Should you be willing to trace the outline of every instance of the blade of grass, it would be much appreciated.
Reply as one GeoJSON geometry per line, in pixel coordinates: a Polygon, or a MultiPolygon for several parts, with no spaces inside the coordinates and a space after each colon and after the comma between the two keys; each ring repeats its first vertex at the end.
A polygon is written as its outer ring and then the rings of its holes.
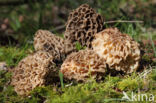
{"type": "Polygon", "coordinates": [[[151,42],[154,53],[155,58],[156,56],[156,48],[152,39],[152,37],[149,33],[149,39],[151,42]]]}
{"type": "Polygon", "coordinates": [[[61,87],[64,88],[63,78],[63,74],[59,71],[59,75],[61,84],[61,87]]]}

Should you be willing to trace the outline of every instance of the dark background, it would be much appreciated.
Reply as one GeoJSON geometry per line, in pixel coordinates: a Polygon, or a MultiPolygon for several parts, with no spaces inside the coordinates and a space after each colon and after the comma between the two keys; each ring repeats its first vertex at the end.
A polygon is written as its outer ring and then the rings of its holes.
{"type": "MultiPolygon", "coordinates": [[[[156,24],[155,22],[156,20],[156,8],[155,10],[156,5],[156,1],[154,0],[0,0],[0,44],[2,45],[6,45],[10,42],[12,44],[17,44],[17,41],[20,45],[24,41],[32,40],[32,37],[37,30],[40,29],[47,29],[51,31],[56,34],[60,34],[61,36],[65,30],[65,26],[64,26],[67,20],[69,12],[84,3],[88,4],[92,7],[99,13],[102,15],[105,21],[124,20],[132,21],[133,20],[144,21],[144,23],[140,26],[143,26],[149,28],[155,28],[156,24]]],[[[130,23],[109,23],[111,24],[106,24],[107,27],[113,26],[118,27],[122,29],[122,26],[126,26],[130,24],[130,23]]],[[[131,23],[135,27],[136,25],[135,23],[131,23]]]]}

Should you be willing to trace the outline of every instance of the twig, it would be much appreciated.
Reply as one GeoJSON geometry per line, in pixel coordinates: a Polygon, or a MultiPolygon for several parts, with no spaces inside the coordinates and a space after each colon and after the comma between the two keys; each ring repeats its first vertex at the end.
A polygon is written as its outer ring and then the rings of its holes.
{"type": "Polygon", "coordinates": [[[50,31],[52,32],[61,30],[65,28],[65,25],[61,25],[51,30],[50,31]]]}
{"type": "Polygon", "coordinates": [[[153,70],[151,66],[150,65],[150,69],[146,70],[139,75],[140,78],[146,78],[147,74],[151,73],[153,70]]]}
{"type": "Polygon", "coordinates": [[[117,20],[113,21],[107,21],[103,23],[105,24],[118,23],[143,23],[143,21],[131,20],[133,21],[123,20],[117,20]]]}
{"type": "Polygon", "coordinates": [[[20,0],[16,1],[6,1],[0,2],[0,6],[16,6],[30,3],[41,2],[43,0],[20,0]]]}
{"type": "MultiPolygon", "coordinates": [[[[143,21],[139,21],[135,20],[131,21],[125,20],[117,20],[115,21],[108,21],[104,22],[104,24],[108,24],[120,22],[121,23],[143,23],[143,21]]],[[[65,28],[65,25],[61,25],[51,30],[50,31],[52,32],[61,30],[65,28]]]]}

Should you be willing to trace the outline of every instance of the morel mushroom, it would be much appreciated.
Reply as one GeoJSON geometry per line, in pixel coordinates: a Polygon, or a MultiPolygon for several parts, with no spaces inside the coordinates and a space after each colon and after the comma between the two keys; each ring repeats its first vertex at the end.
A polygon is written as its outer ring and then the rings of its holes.
{"type": "Polygon", "coordinates": [[[88,81],[90,77],[95,78],[98,80],[100,80],[103,76],[104,78],[104,76],[106,72],[106,67],[105,60],[99,57],[94,51],[90,50],[80,50],[79,52],[75,52],[70,54],[66,59],[64,62],[61,67],[61,71],[66,79],[71,80],[76,80],[78,82],[84,82],[88,81]]]}
{"type": "Polygon", "coordinates": [[[83,47],[85,46],[89,48],[91,48],[91,42],[93,39],[95,34],[103,30],[103,22],[104,24],[103,18],[92,9],[92,8],[88,6],[90,5],[84,4],[78,8],[70,13],[68,20],[66,24],[65,39],[65,44],[66,42],[65,49],[67,54],[71,52],[76,50],[75,46],[77,42],[81,44],[83,47]]]}
{"type": "Polygon", "coordinates": [[[53,56],[51,55],[47,52],[41,51],[39,51],[35,53],[26,57],[22,60],[19,62],[18,66],[14,68],[11,84],[14,86],[15,90],[19,95],[24,95],[22,96],[28,95],[30,91],[39,86],[47,85],[47,84],[52,82],[53,81],[53,77],[54,77],[58,74],[55,74],[57,70],[55,67],[55,63],[53,61],[53,56]]]}
{"type": "Polygon", "coordinates": [[[50,53],[54,56],[54,60],[60,61],[64,59],[65,55],[64,46],[64,42],[63,38],[57,36],[53,34],[49,31],[45,30],[38,30],[35,35],[34,40],[34,47],[36,51],[41,50],[42,50],[46,51],[50,53]]]}
{"type": "Polygon", "coordinates": [[[139,66],[140,54],[139,44],[132,39],[131,37],[126,34],[122,34],[117,28],[108,28],[95,35],[95,38],[92,43],[93,49],[99,56],[104,58],[105,59],[107,64],[109,65],[110,69],[114,69],[113,68],[118,71],[121,71],[125,73],[132,73],[132,72],[137,70],[138,66],[139,66]]]}

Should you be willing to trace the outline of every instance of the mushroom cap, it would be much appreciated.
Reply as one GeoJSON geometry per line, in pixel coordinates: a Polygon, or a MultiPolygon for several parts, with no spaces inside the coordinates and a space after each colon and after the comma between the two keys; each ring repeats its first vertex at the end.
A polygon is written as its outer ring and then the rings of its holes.
{"type": "Polygon", "coordinates": [[[34,42],[34,47],[36,51],[41,50],[42,50],[46,51],[50,53],[54,56],[54,60],[62,61],[60,60],[64,59],[65,55],[64,46],[64,42],[63,38],[59,37],[55,35],[49,31],[45,30],[39,30],[35,33],[34,42]]]}
{"type": "Polygon", "coordinates": [[[72,11],[69,16],[66,25],[65,38],[66,47],[65,48],[67,53],[72,51],[76,50],[75,46],[76,42],[78,42],[83,46],[87,46],[85,47],[91,48],[91,42],[93,39],[95,34],[103,30],[103,28],[104,22],[102,17],[93,9],[86,4],[83,4],[78,8],[72,11]],[[74,47],[71,47],[72,46],[74,47]]]}
{"type": "Polygon", "coordinates": [[[55,77],[57,69],[55,67],[55,63],[53,61],[53,56],[51,55],[47,52],[41,51],[39,51],[33,54],[29,55],[19,62],[19,64],[14,69],[12,78],[11,85],[13,85],[16,92],[20,95],[28,95],[30,91],[39,86],[42,86],[47,84],[51,82],[52,82],[52,77],[55,77]]]}
{"type": "Polygon", "coordinates": [[[81,50],[78,52],[71,53],[69,56],[68,54],[68,56],[64,62],[61,67],[61,71],[66,79],[71,80],[75,80],[79,82],[84,82],[88,81],[88,80],[90,77],[94,78],[98,79],[97,80],[102,78],[106,71],[106,66],[105,61],[104,59],[99,57],[99,55],[94,52],[95,51],[89,50],[85,49],[87,50],[81,50]]]}
{"type": "Polygon", "coordinates": [[[100,32],[95,35],[95,38],[92,43],[93,49],[99,56],[104,58],[111,69],[113,69],[113,68],[118,71],[121,71],[125,73],[132,73],[132,72],[137,70],[138,66],[139,66],[140,54],[139,44],[132,39],[131,37],[126,34],[122,34],[117,28],[109,28],[100,32]]]}

